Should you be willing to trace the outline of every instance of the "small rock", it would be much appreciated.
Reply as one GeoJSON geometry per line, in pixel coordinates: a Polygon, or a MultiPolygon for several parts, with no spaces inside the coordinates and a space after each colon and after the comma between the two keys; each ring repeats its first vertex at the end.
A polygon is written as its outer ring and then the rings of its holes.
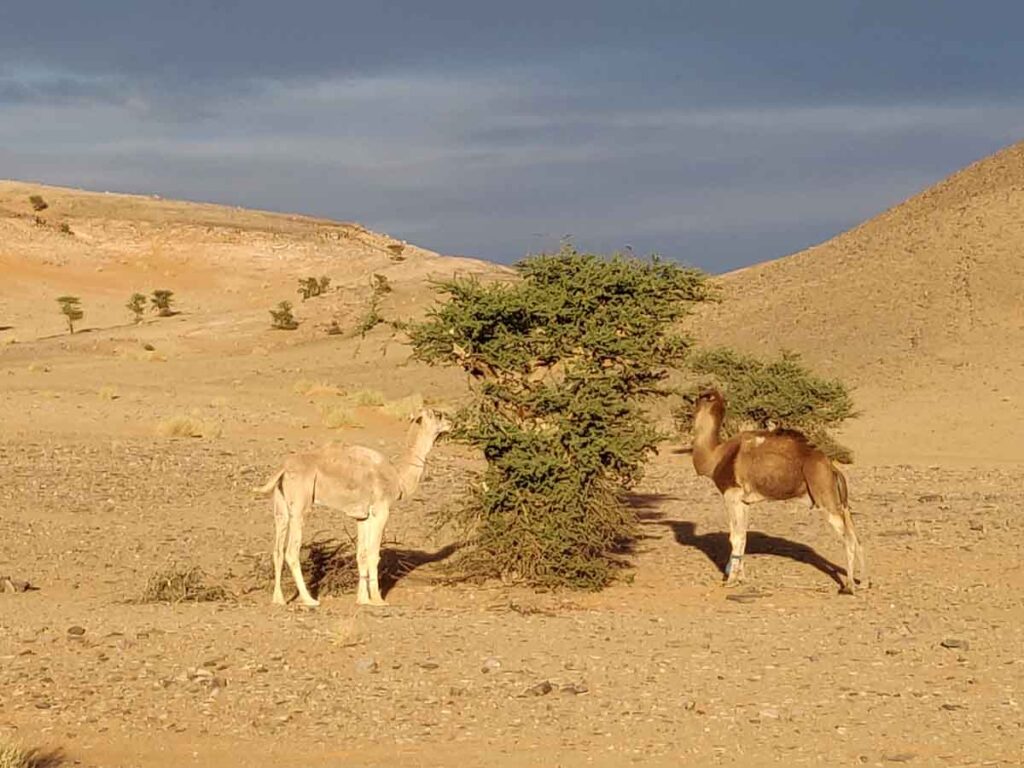
{"type": "Polygon", "coordinates": [[[419,667],[425,670],[432,670],[436,669],[440,666],[437,662],[431,661],[425,661],[417,663],[419,667]]]}
{"type": "Polygon", "coordinates": [[[496,672],[501,669],[502,665],[501,661],[497,658],[492,656],[485,659],[482,664],[481,671],[486,674],[496,672]]]}
{"type": "Polygon", "coordinates": [[[548,694],[554,689],[550,681],[544,680],[525,690],[523,695],[530,696],[543,696],[548,694]]]}
{"type": "Polygon", "coordinates": [[[778,720],[780,716],[778,709],[773,707],[767,707],[759,710],[759,716],[764,719],[778,720]]]}
{"type": "Polygon", "coordinates": [[[82,637],[86,632],[85,628],[79,625],[75,625],[68,628],[67,634],[72,637],[82,637]]]}
{"type": "Polygon", "coordinates": [[[918,501],[921,503],[939,502],[944,501],[944,496],[940,494],[934,493],[930,493],[928,494],[924,494],[918,497],[918,501]]]}
{"type": "Polygon", "coordinates": [[[907,752],[905,753],[898,753],[887,755],[883,755],[882,759],[886,762],[891,762],[904,763],[912,761],[916,757],[916,753],[907,752]]]}
{"type": "Polygon", "coordinates": [[[582,683],[571,683],[563,684],[560,689],[561,692],[573,695],[579,695],[587,693],[590,690],[586,684],[581,682],[582,683]]]}
{"type": "Polygon", "coordinates": [[[966,640],[954,638],[946,638],[941,641],[940,645],[946,648],[968,650],[970,646],[969,642],[966,640]]]}
{"type": "Polygon", "coordinates": [[[375,659],[367,657],[359,659],[354,663],[354,668],[357,673],[374,673],[378,672],[379,666],[375,659]]]}

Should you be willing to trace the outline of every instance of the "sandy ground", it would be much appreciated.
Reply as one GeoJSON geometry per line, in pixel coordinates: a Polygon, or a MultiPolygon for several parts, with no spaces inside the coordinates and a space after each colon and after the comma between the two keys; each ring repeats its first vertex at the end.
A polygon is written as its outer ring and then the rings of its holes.
{"type": "MultiPolygon", "coordinates": [[[[332,370],[349,380],[399,359],[338,347],[332,356],[316,345],[240,357],[194,352],[158,362],[97,353],[86,336],[8,347],[0,359],[2,548],[0,573],[31,581],[35,591],[0,595],[0,734],[65,752],[69,764],[87,766],[527,765],[832,764],[1013,765],[1024,756],[1023,575],[1019,563],[1024,472],[1019,467],[855,466],[849,472],[857,519],[875,583],[855,598],[839,596],[834,575],[842,550],[823,520],[800,505],[762,505],[754,517],[747,585],[730,591],[719,584],[727,547],[718,497],[672,446],[665,446],[635,498],[644,531],[624,582],[600,594],[538,594],[502,586],[447,585],[440,570],[451,534],[431,529],[428,513],[457,499],[474,458],[462,447],[443,444],[436,450],[420,497],[395,511],[386,544],[407,562],[382,609],[356,608],[352,594],[326,596],[318,611],[270,606],[270,584],[253,576],[254,563],[267,555],[271,533],[269,504],[249,492],[292,446],[313,445],[333,433],[320,423],[314,401],[294,391],[297,375],[326,380],[332,370]],[[135,604],[147,579],[167,563],[197,564],[238,598],[216,603],[171,605],[135,604]],[[220,436],[181,439],[154,436],[160,419],[181,411],[219,425],[220,436]],[[115,400],[98,394],[103,385],[117,387],[115,400]]],[[[340,435],[398,453],[405,426],[369,407],[360,410],[360,426],[340,435]]],[[[412,366],[382,380],[392,397],[414,382],[428,397],[444,401],[444,375],[412,366]]],[[[346,539],[353,532],[343,516],[324,511],[313,518],[309,539],[346,539]]]]}

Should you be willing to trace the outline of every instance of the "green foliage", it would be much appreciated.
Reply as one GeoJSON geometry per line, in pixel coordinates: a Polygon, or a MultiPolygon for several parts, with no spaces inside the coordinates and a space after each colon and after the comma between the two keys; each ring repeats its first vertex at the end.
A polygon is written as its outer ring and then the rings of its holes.
{"type": "Polygon", "coordinates": [[[383,297],[393,290],[386,276],[375,273],[371,277],[371,296],[367,309],[356,328],[356,334],[365,337],[366,333],[378,325],[386,321],[380,311],[380,303],[383,297]]]}
{"type": "Polygon", "coordinates": [[[292,304],[288,301],[283,301],[278,304],[277,310],[269,310],[272,318],[272,328],[283,330],[295,330],[298,326],[298,322],[294,317],[292,311],[292,304]]]}
{"type": "Polygon", "coordinates": [[[153,290],[151,301],[153,311],[157,312],[159,316],[164,317],[170,316],[174,314],[172,307],[173,301],[173,291],[162,289],[153,290]]]}
{"type": "Polygon", "coordinates": [[[28,196],[29,201],[34,211],[41,212],[49,207],[48,203],[43,198],[41,195],[36,194],[28,196]]]}
{"type": "Polygon", "coordinates": [[[140,323],[146,307],[146,295],[139,293],[133,293],[129,300],[125,306],[134,314],[134,322],[140,323]]]}
{"type": "Polygon", "coordinates": [[[673,329],[694,303],[711,298],[703,273],[658,260],[586,255],[566,246],[559,253],[534,256],[517,265],[521,281],[485,285],[473,277],[448,279],[437,286],[448,301],[432,309],[426,321],[407,328],[416,357],[429,363],[460,366],[477,380],[475,402],[459,413],[456,436],[482,449],[489,466],[463,506],[444,511],[444,521],[464,525],[472,546],[463,550],[458,561],[471,576],[520,580],[536,586],[597,589],[608,583],[635,533],[635,513],[625,504],[624,493],[641,478],[644,461],[661,437],[641,410],[644,397],[665,395],[666,367],[684,362],[690,341],[673,329]]]}
{"type": "Polygon", "coordinates": [[[297,291],[302,297],[302,301],[319,296],[327,291],[331,282],[330,278],[326,276],[322,276],[319,278],[311,277],[303,278],[298,281],[299,287],[297,291]]]}
{"type": "Polygon", "coordinates": [[[807,369],[797,354],[785,351],[778,359],[764,360],[740,354],[728,349],[716,348],[697,351],[688,359],[690,369],[700,377],[700,382],[685,393],[683,407],[676,413],[681,425],[686,430],[692,426],[693,403],[697,393],[706,386],[713,385],[720,388],[728,401],[724,433],[729,436],[750,425],[760,429],[779,427],[797,429],[805,433],[822,450],[836,460],[847,464],[853,459],[850,450],[836,441],[830,430],[856,415],[851,395],[845,385],[839,380],[818,377],[807,369]]]}
{"type": "Polygon", "coordinates": [[[84,317],[84,313],[80,306],[80,298],[73,296],[68,295],[57,298],[59,304],[61,313],[65,315],[69,329],[69,333],[74,334],[74,323],[84,317]]]}

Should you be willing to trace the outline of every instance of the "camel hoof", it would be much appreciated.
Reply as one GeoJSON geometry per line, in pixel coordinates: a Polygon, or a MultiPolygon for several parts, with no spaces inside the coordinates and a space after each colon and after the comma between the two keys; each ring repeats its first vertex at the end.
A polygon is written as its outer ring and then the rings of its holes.
{"type": "Polygon", "coordinates": [[[855,596],[855,592],[854,588],[850,585],[843,585],[839,590],[839,594],[842,595],[855,596]]]}
{"type": "Polygon", "coordinates": [[[274,595],[272,599],[272,604],[282,606],[286,604],[283,595],[274,595]]]}
{"type": "Polygon", "coordinates": [[[304,607],[314,608],[319,607],[320,603],[319,600],[310,598],[312,599],[306,600],[302,600],[301,603],[304,607]]]}

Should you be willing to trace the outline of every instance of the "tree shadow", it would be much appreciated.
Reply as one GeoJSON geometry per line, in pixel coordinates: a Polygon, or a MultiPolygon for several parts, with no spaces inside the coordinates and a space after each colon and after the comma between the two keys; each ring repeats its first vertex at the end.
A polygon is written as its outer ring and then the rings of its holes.
{"type": "MultiPolygon", "coordinates": [[[[810,565],[835,581],[842,588],[845,569],[823,557],[812,547],[783,538],[748,530],[746,554],[766,554],[783,557],[810,565]]],[[[656,520],[657,524],[665,525],[671,529],[677,542],[682,545],[696,548],[705,554],[724,576],[731,551],[731,547],[728,534],[720,531],[706,534],[696,534],[696,523],[688,521],[656,520]]]]}
{"type": "MultiPolygon", "coordinates": [[[[351,542],[334,539],[315,540],[303,548],[302,566],[310,592],[316,596],[350,592],[358,586],[358,571],[355,548],[351,542]]],[[[461,544],[451,543],[433,552],[411,549],[388,547],[381,547],[378,575],[382,596],[386,595],[401,580],[423,566],[447,559],[460,548],[461,544]]]]}

